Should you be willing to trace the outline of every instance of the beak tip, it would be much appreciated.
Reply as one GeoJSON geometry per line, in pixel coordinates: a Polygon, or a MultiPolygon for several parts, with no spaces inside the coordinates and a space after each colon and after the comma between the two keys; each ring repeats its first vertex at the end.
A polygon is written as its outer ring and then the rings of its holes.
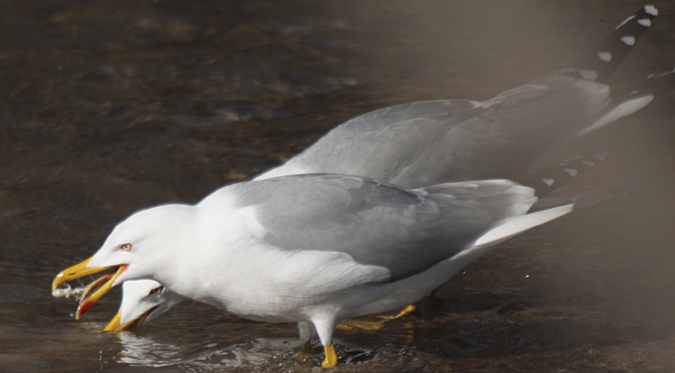
{"type": "Polygon", "coordinates": [[[77,321],[83,315],[87,312],[93,307],[94,303],[86,300],[82,303],[81,303],[77,310],[75,316],[77,321]]]}
{"type": "Polygon", "coordinates": [[[64,276],[62,272],[55,277],[52,283],[52,292],[65,282],[64,279],[63,281],[64,276]]]}
{"type": "Polygon", "coordinates": [[[73,279],[99,272],[106,268],[90,268],[89,264],[92,258],[91,257],[81,262],[62,271],[56,275],[52,283],[52,291],[54,290],[64,283],[73,279]]]}

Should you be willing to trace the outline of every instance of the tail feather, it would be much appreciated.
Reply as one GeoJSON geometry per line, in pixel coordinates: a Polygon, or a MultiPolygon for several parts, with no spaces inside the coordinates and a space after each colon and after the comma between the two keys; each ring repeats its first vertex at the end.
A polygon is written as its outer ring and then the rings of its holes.
{"type": "Polygon", "coordinates": [[[641,35],[651,26],[652,22],[658,14],[657,8],[652,5],[647,5],[621,22],[612,32],[599,43],[579,58],[573,62],[560,73],[567,75],[571,75],[585,79],[605,83],[627,56],[641,35]]]}
{"type": "MultiPolygon", "coordinates": [[[[573,208],[573,204],[569,204],[512,218],[506,221],[502,224],[492,229],[475,241],[473,249],[482,247],[487,245],[492,246],[502,242],[523,232],[572,212],[573,208]]],[[[465,253],[463,251],[460,255],[465,253]]]]}

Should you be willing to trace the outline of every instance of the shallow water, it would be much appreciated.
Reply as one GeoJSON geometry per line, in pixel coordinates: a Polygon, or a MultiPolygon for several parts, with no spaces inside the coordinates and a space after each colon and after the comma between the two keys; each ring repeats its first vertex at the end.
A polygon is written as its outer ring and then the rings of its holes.
{"type": "MultiPolygon", "coordinates": [[[[74,321],[75,301],[50,297],[50,281],[58,271],[92,254],[117,222],[137,209],[167,202],[195,202],[219,186],[246,179],[291,157],[346,119],[385,105],[431,98],[485,99],[560,67],[600,39],[620,21],[644,4],[636,1],[513,1],[497,5],[489,1],[290,2],[128,1],[4,1],[0,24],[0,243],[0,371],[144,370],[155,366],[161,371],[319,371],[320,349],[304,364],[291,359],[298,347],[296,326],[246,321],[204,305],[186,302],[135,333],[99,333],[117,309],[119,294],[107,297],[80,321],[74,321]]],[[[587,208],[508,242],[467,268],[419,306],[419,310],[374,332],[340,331],[336,335],[342,371],[557,371],[675,371],[675,254],[673,224],[675,220],[675,115],[673,77],[665,77],[638,88],[656,93],[656,99],[645,109],[579,146],[609,151],[603,167],[570,183],[559,196],[608,187],[620,189],[622,196],[587,208]]],[[[662,13],[611,81],[615,84],[630,82],[675,66],[675,5],[664,0],[656,3],[662,13]]]]}

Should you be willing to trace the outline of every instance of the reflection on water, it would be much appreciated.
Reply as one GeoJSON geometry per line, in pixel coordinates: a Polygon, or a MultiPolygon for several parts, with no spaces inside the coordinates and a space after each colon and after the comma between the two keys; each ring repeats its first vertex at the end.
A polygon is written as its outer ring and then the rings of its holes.
{"type": "MultiPolygon", "coordinates": [[[[286,338],[247,338],[237,342],[219,340],[202,335],[197,338],[193,336],[182,340],[181,344],[161,342],[154,337],[128,332],[117,333],[122,348],[115,358],[115,362],[127,364],[134,367],[172,368],[201,371],[220,370],[247,372],[252,371],[309,371],[320,365],[323,358],[323,348],[317,340],[313,344],[313,354],[305,361],[298,361],[295,357],[300,347],[298,338],[292,332],[286,338]]],[[[415,356],[414,349],[400,342],[392,343],[386,342],[371,349],[342,339],[336,339],[335,344],[338,348],[338,355],[340,362],[348,366],[353,365],[357,372],[360,365],[368,362],[369,369],[380,369],[384,371],[391,368],[393,362],[398,362],[402,367],[401,361],[406,361],[407,366],[411,364],[411,358],[415,356]]],[[[407,333],[412,333],[413,324],[398,325],[396,333],[407,330],[407,333]]],[[[275,327],[271,326],[266,329],[269,334],[275,327]]],[[[200,330],[194,331],[199,336],[200,330]]],[[[409,338],[408,343],[414,340],[409,338]]]]}
{"type": "MultiPolygon", "coordinates": [[[[175,345],[158,343],[149,337],[137,336],[131,333],[125,332],[120,332],[119,339],[123,346],[118,358],[120,362],[136,365],[150,367],[160,367],[174,365],[181,362],[182,356],[186,353],[186,348],[180,347],[175,345]]],[[[210,345],[208,347],[215,347],[210,345]]]]}
{"type": "Polygon", "coordinates": [[[219,345],[218,343],[208,343],[198,346],[175,345],[155,342],[151,337],[140,336],[127,332],[122,332],[119,336],[123,348],[118,357],[119,362],[141,367],[178,367],[213,370],[218,369],[256,369],[267,367],[275,361],[284,362],[290,359],[299,348],[300,344],[297,339],[278,339],[258,338],[238,344],[219,345]]]}
{"type": "MultiPolygon", "coordinates": [[[[73,321],[74,301],[52,298],[48,287],[55,272],[93,253],[115,223],[139,208],[175,201],[194,202],[224,184],[246,179],[289,158],[344,120],[376,108],[408,101],[436,98],[484,99],[558,68],[596,42],[619,21],[644,4],[637,1],[471,1],[423,2],[265,1],[136,1],[94,2],[79,0],[52,2],[4,1],[0,24],[0,228],[0,371],[160,370],[169,372],[214,370],[307,372],[318,368],[322,352],[318,343],[307,362],[296,362],[297,332],[295,325],[250,323],[201,304],[186,302],[135,334],[98,333],[116,311],[118,299],[106,299],[80,321],[73,321]]],[[[579,149],[603,149],[609,154],[601,169],[570,184],[560,195],[612,187],[623,195],[584,209],[507,244],[472,265],[420,305],[419,310],[376,331],[338,331],[341,371],[675,371],[675,282],[673,241],[675,137],[672,76],[636,88],[653,92],[657,98],[646,109],[618,123],[612,131],[588,139],[579,149]]],[[[675,4],[656,2],[662,13],[612,80],[619,85],[674,66],[675,4]]]]}

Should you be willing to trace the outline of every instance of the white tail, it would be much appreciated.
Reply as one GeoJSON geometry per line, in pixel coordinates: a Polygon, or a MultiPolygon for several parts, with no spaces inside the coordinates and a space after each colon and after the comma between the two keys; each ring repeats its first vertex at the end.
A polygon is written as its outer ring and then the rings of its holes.
{"type": "Polygon", "coordinates": [[[502,224],[492,229],[476,240],[473,247],[479,247],[488,245],[493,246],[525,231],[553,220],[569,213],[573,210],[573,203],[565,205],[512,218],[506,221],[502,224]]]}

